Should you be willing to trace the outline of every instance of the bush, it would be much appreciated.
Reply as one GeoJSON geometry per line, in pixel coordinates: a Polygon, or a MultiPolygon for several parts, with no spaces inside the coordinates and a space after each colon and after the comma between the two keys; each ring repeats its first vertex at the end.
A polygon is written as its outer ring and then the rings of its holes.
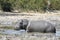
{"type": "MultiPolygon", "coordinates": [[[[40,12],[38,11],[46,11],[47,7],[47,3],[48,5],[47,0],[0,0],[0,10],[2,8],[4,11],[4,8],[8,10],[10,7],[10,10],[19,10],[28,11],[29,10],[30,11],[31,10],[40,12]],[[3,5],[2,6],[2,4],[3,4],[3,5]]],[[[60,10],[60,0],[50,0],[51,5],[49,7],[50,11],[51,9],[54,10],[60,10]]]]}
{"type": "Polygon", "coordinates": [[[11,12],[12,8],[11,3],[10,3],[6,0],[2,0],[4,1],[0,0],[1,1],[0,6],[1,4],[1,10],[9,12],[11,12]]]}
{"type": "MultiPolygon", "coordinates": [[[[44,0],[17,0],[19,1],[15,0],[0,0],[1,3],[0,4],[4,4],[5,5],[5,3],[10,3],[11,4],[11,8],[13,8],[14,10],[18,9],[17,10],[19,9],[24,10],[28,11],[26,10],[30,10],[37,11],[44,10],[44,9],[46,6],[44,2],[44,0]]],[[[10,6],[8,4],[7,6],[10,8],[10,6]]],[[[3,7],[3,5],[0,6],[3,7]]],[[[4,7],[5,7],[6,6],[4,6],[4,7]]],[[[3,9],[3,8],[2,7],[2,9],[3,9]]]]}
{"type": "Polygon", "coordinates": [[[50,0],[51,4],[50,9],[55,10],[60,10],[60,0],[50,0]]]}

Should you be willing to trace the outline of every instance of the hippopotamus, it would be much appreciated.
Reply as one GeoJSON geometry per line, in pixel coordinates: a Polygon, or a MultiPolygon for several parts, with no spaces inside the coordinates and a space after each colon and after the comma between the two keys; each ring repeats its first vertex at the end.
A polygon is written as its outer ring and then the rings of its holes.
{"type": "Polygon", "coordinates": [[[22,30],[20,29],[25,30],[26,30],[28,24],[28,20],[26,19],[20,19],[22,20],[18,21],[17,25],[15,25],[15,30],[22,30]]]}
{"type": "Polygon", "coordinates": [[[31,21],[30,21],[26,19],[22,19],[20,22],[19,26],[19,30],[22,29],[26,30],[28,32],[36,32],[49,33],[56,33],[56,29],[54,25],[47,21],[43,20],[31,21]]]}

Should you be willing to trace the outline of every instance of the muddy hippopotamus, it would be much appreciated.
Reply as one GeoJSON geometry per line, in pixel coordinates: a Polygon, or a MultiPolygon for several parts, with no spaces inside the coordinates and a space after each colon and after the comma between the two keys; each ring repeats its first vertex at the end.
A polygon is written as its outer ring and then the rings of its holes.
{"type": "Polygon", "coordinates": [[[28,32],[36,32],[49,33],[56,33],[56,31],[55,26],[54,26],[50,23],[46,21],[42,20],[34,21],[30,21],[26,19],[22,19],[20,22],[19,27],[19,29],[24,29],[28,32]]]}
{"type": "Polygon", "coordinates": [[[22,30],[20,29],[25,30],[26,30],[28,23],[29,23],[27,19],[20,19],[22,20],[18,21],[17,25],[15,25],[15,30],[22,30]]]}

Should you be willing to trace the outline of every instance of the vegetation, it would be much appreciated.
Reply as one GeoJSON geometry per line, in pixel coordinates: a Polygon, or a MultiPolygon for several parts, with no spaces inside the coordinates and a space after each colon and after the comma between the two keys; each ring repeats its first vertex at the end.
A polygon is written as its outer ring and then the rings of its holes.
{"type": "MultiPolygon", "coordinates": [[[[0,9],[4,11],[10,11],[14,10],[23,11],[31,11],[31,10],[39,12],[40,11],[46,11],[48,3],[46,2],[49,0],[0,0],[0,9]]],[[[50,11],[51,9],[54,10],[60,10],[60,0],[50,0],[51,5],[49,7],[50,11]]]]}
{"type": "Polygon", "coordinates": [[[51,8],[50,9],[56,10],[60,10],[60,0],[50,0],[51,2],[51,7],[50,5],[51,8]]]}
{"type": "Polygon", "coordinates": [[[10,26],[0,26],[0,29],[14,29],[14,27],[10,26]]]}

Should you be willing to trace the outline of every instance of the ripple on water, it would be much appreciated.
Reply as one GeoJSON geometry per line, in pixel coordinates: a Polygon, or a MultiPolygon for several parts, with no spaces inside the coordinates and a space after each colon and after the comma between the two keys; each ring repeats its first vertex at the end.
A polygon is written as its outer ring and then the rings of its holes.
{"type": "Polygon", "coordinates": [[[56,36],[60,36],[60,31],[56,31],[56,36]]]}
{"type": "MultiPolygon", "coordinates": [[[[19,31],[13,30],[3,30],[5,31],[0,31],[0,33],[5,34],[16,34],[21,35],[19,34],[25,33],[25,30],[17,30],[19,31]]],[[[60,31],[56,31],[56,36],[60,36],[60,31]]]]}
{"type": "Polygon", "coordinates": [[[12,30],[7,30],[3,31],[0,31],[0,33],[5,34],[21,34],[25,32],[25,30],[18,30],[20,31],[12,30]]]}

